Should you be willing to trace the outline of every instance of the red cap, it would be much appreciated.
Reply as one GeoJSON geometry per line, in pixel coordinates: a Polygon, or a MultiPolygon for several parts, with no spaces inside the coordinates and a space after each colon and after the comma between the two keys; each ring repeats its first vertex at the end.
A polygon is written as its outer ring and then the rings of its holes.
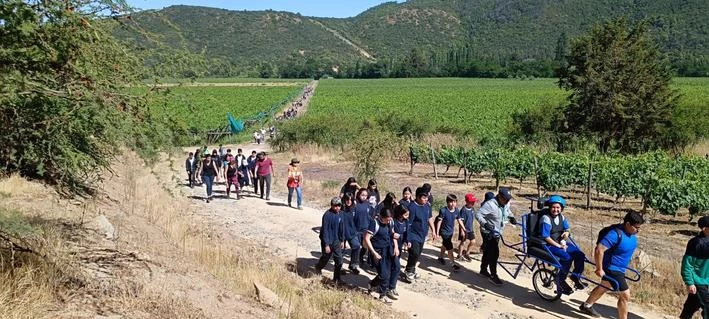
{"type": "Polygon", "coordinates": [[[465,200],[466,202],[475,203],[477,200],[473,194],[469,193],[465,195],[465,200]]]}

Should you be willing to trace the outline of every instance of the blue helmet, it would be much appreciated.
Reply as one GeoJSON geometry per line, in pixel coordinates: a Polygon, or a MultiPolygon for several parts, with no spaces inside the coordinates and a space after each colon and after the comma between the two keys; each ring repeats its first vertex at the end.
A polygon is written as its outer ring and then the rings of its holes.
{"type": "Polygon", "coordinates": [[[566,202],[562,196],[558,195],[552,195],[547,200],[545,204],[550,207],[552,204],[557,203],[561,205],[562,209],[564,209],[566,205],[566,202]]]}

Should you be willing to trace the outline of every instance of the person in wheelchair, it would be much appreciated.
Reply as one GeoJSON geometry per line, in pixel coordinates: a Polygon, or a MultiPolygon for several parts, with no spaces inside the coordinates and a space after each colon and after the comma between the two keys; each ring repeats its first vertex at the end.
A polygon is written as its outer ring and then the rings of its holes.
{"type": "Polygon", "coordinates": [[[559,260],[561,267],[558,273],[558,279],[562,293],[569,294],[573,292],[566,280],[573,261],[574,267],[571,278],[575,285],[575,289],[580,290],[586,288],[587,285],[580,280],[580,276],[583,274],[585,261],[585,254],[569,240],[569,222],[562,213],[566,205],[564,198],[558,195],[551,195],[544,204],[548,207],[540,218],[539,227],[539,235],[545,242],[550,252],[559,260]]]}

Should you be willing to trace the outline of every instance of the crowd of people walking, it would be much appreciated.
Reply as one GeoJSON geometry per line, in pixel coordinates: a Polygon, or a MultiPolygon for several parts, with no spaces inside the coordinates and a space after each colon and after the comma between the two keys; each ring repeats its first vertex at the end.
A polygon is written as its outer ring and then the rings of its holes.
{"type": "MultiPolygon", "coordinates": [[[[322,254],[313,272],[320,273],[330,259],[334,259],[333,281],[335,285],[342,284],[344,256],[349,253],[349,273],[360,274],[359,266],[370,267],[376,271],[376,277],[367,283],[369,291],[377,293],[382,302],[389,304],[398,299],[397,282],[413,283],[420,277],[417,271],[425,242],[441,239],[442,244],[436,261],[442,266],[449,265],[451,273],[459,271],[461,262],[471,262],[471,254],[482,253],[479,274],[496,286],[504,285],[497,272],[500,255],[500,240],[506,224],[516,225],[517,221],[510,204],[513,198],[510,189],[502,187],[496,193],[488,192],[480,204],[474,195],[469,193],[463,196],[464,203],[460,206],[456,194],[448,194],[443,205],[434,216],[433,197],[430,184],[426,183],[412,191],[410,187],[403,188],[400,201],[394,193],[387,193],[383,200],[380,199],[376,181],[370,180],[365,187],[360,187],[355,178],[351,177],[343,184],[339,196],[330,199],[330,207],[323,216],[320,235],[322,254]],[[473,223],[478,223],[482,241],[478,249],[473,223]],[[458,236],[457,257],[453,240],[457,229],[458,236]],[[406,255],[405,267],[401,268],[401,258],[406,255]]],[[[625,272],[637,247],[637,235],[644,221],[640,213],[632,212],[627,214],[621,223],[603,229],[595,248],[594,257],[596,264],[595,274],[601,278],[601,284],[592,290],[589,297],[579,305],[579,312],[596,317],[601,316],[592,305],[610,289],[618,293],[618,318],[627,318],[630,290],[625,277],[625,272]]],[[[585,289],[588,285],[582,278],[586,257],[570,238],[570,221],[562,214],[567,204],[563,197],[555,194],[546,200],[540,222],[533,235],[548,244],[552,253],[561,261],[561,268],[558,273],[559,287],[566,293],[585,289]],[[575,284],[572,288],[566,281],[567,277],[575,284]]],[[[692,297],[688,301],[688,308],[704,306],[701,293],[699,298],[692,297]]],[[[706,232],[709,233],[709,219],[706,219],[706,232]]]]}
{"type": "MultiPolygon", "coordinates": [[[[251,151],[250,156],[246,156],[241,148],[234,155],[231,150],[220,145],[219,149],[215,149],[210,152],[206,146],[189,153],[185,163],[185,168],[189,187],[192,188],[197,185],[204,185],[206,189],[206,203],[212,202],[215,184],[221,184],[225,185],[226,198],[231,198],[232,188],[234,189],[235,199],[243,199],[243,192],[250,192],[254,195],[266,200],[270,200],[274,166],[272,160],[266,152],[251,151]],[[252,192],[249,186],[254,187],[252,192]]],[[[296,197],[297,208],[302,209],[302,190],[303,174],[299,167],[299,161],[294,157],[288,167],[288,176],[287,185],[289,193],[288,200],[290,207],[294,193],[296,197]]]]}
{"type": "MultiPolygon", "coordinates": [[[[447,194],[445,202],[434,215],[432,186],[426,182],[418,188],[404,187],[399,198],[393,193],[386,193],[382,199],[376,180],[370,180],[362,188],[353,176],[344,183],[338,195],[329,201],[330,207],[323,215],[319,236],[322,254],[313,271],[319,273],[334,259],[333,284],[343,284],[343,267],[345,255],[349,256],[348,272],[356,275],[360,273],[360,267],[366,267],[376,272],[376,276],[368,283],[368,291],[377,293],[382,302],[390,304],[399,298],[397,282],[414,283],[420,276],[417,272],[426,240],[442,242],[436,261],[442,266],[449,265],[451,273],[459,271],[461,262],[470,262],[472,254],[481,254],[479,275],[498,287],[504,284],[497,273],[501,235],[508,224],[516,225],[517,221],[510,204],[513,198],[510,189],[501,186],[497,193],[488,192],[481,202],[471,193],[465,194],[460,206],[456,194],[447,194]],[[474,223],[478,224],[481,241],[476,240],[474,223]],[[457,250],[453,242],[457,230],[457,250]],[[406,261],[402,270],[402,257],[406,261]]],[[[224,182],[227,198],[231,198],[232,186],[237,200],[252,186],[254,195],[269,201],[275,165],[266,152],[252,151],[249,157],[239,149],[235,153],[221,145],[210,152],[206,146],[189,153],[185,166],[190,188],[202,183],[206,189],[208,203],[212,200],[214,183],[224,182]]],[[[608,291],[616,292],[618,318],[627,318],[630,289],[625,275],[638,244],[637,236],[644,222],[643,216],[634,211],[626,214],[621,223],[604,228],[599,232],[592,260],[596,266],[594,272],[600,279],[600,283],[578,307],[579,312],[595,317],[601,316],[592,306],[608,291]]],[[[542,241],[559,261],[561,266],[557,273],[559,289],[566,294],[587,288],[588,284],[583,279],[586,256],[570,237],[570,222],[563,212],[567,205],[565,199],[557,194],[547,199],[537,226],[531,235],[542,241]],[[572,279],[573,287],[566,282],[567,278],[572,279]]],[[[705,216],[697,222],[701,232],[688,243],[681,269],[682,278],[687,287],[688,297],[680,315],[680,319],[690,319],[697,310],[702,310],[703,318],[709,317],[709,216],[705,216]]],[[[298,158],[292,158],[287,169],[288,206],[303,209],[302,185],[303,175],[298,158]]]]}
{"type": "Polygon", "coordinates": [[[304,107],[312,96],[314,92],[314,87],[311,83],[304,88],[301,96],[290,104],[290,106],[280,115],[276,117],[276,121],[282,121],[292,119],[298,116],[299,112],[302,112],[304,107]]]}

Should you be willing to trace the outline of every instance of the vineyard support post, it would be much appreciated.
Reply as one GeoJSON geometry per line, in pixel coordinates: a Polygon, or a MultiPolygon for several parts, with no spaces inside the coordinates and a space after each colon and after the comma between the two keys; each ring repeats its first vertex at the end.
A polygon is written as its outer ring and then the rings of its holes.
{"type": "Polygon", "coordinates": [[[464,150],[463,153],[463,164],[464,180],[464,184],[468,185],[468,173],[467,169],[468,159],[468,154],[467,150],[464,150]]]}
{"type": "Polygon", "coordinates": [[[534,159],[535,171],[535,180],[537,191],[537,198],[541,197],[541,190],[539,180],[539,172],[538,159],[535,155],[534,159]]]}
{"type": "Polygon", "coordinates": [[[589,210],[591,206],[591,193],[592,175],[593,167],[592,162],[589,162],[588,172],[587,185],[586,194],[587,192],[586,205],[586,209],[589,210]]]}
{"type": "Polygon", "coordinates": [[[436,179],[438,179],[438,177],[436,165],[436,160],[435,153],[431,144],[429,145],[431,152],[433,165],[434,177],[436,179]]]}

